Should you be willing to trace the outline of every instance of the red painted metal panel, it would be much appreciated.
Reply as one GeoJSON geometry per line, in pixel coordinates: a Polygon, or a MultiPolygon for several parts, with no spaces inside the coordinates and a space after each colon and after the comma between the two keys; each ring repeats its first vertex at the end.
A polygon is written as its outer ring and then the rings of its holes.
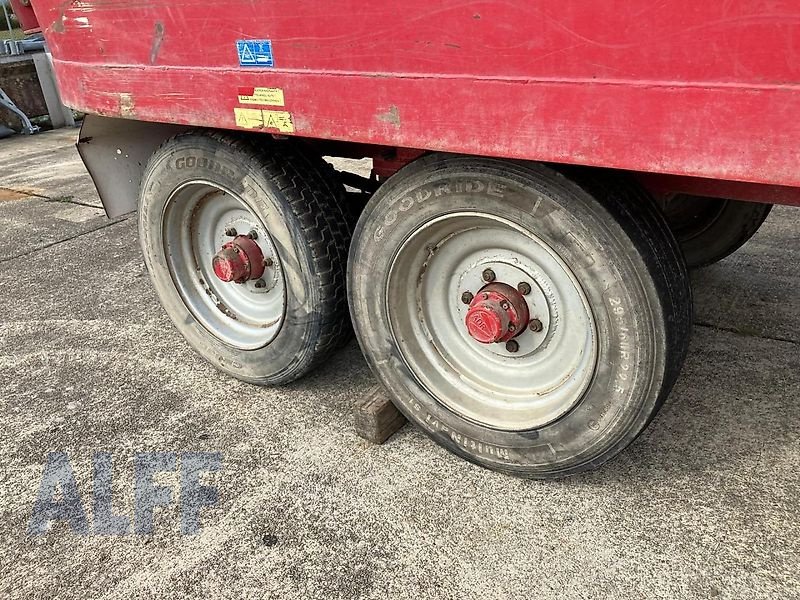
{"type": "Polygon", "coordinates": [[[22,28],[26,32],[36,32],[41,31],[33,9],[31,8],[29,0],[10,0],[11,6],[22,28]]]}
{"type": "Polygon", "coordinates": [[[677,194],[683,194],[731,199],[735,200],[754,201],[767,203],[800,206],[800,187],[758,184],[744,182],[647,173],[635,174],[642,185],[657,197],[665,198],[677,194]]]}
{"type": "Polygon", "coordinates": [[[281,88],[297,135],[386,145],[585,164],[650,172],[800,187],[800,7],[796,0],[748,0],[721,2],[627,0],[606,2],[525,0],[488,1],[428,0],[353,2],[219,0],[211,6],[198,0],[73,0],[33,0],[54,56],[64,100],[79,109],[112,116],[235,129],[239,88],[281,88]],[[271,39],[275,68],[239,67],[236,40],[271,39]]]}

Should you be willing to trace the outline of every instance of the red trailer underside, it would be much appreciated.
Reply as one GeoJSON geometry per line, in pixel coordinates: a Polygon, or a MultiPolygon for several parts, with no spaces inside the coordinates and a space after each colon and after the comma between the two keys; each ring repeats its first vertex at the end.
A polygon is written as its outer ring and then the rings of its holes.
{"type": "MultiPolygon", "coordinates": [[[[83,111],[126,118],[236,129],[235,108],[272,109],[290,114],[294,135],[384,145],[600,166],[647,172],[782,186],[762,190],[770,200],[797,204],[800,112],[800,7],[796,0],[721,2],[627,0],[603,2],[567,0],[381,2],[278,0],[272,2],[168,0],[33,0],[34,7],[53,54],[59,83],[66,103],[83,111]],[[240,67],[236,40],[271,40],[274,67],[240,67]],[[243,104],[239,95],[255,88],[281,88],[284,106],[243,104]]],[[[282,133],[266,118],[250,125],[272,133],[282,133]]]]}

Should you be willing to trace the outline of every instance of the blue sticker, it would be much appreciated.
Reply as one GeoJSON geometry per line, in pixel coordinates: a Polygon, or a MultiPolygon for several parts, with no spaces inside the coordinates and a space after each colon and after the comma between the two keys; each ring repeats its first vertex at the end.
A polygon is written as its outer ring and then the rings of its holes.
{"type": "Polygon", "coordinates": [[[240,66],[247,67],[274,67],[271,40],[239,40],[236,42],[239,61],[240,66]]]}

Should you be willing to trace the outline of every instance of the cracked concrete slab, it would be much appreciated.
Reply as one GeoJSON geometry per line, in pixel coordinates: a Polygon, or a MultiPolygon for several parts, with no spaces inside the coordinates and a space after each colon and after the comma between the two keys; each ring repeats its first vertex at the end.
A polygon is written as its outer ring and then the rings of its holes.
{"type": "Polygon", "coordinates": [[[4,195],[14,192],[61,201],[73,200],[101,208],[102,205],[89,176],[75,149],[79,132],[79,128],[67,128],[45,132],[31,136],[16,136],[0,140],[0,203],[4,195]]]}
{"type": "MultiPolygon", "coordinates": [[[[627,452],[597,472],[557,482],[528,482],[485,471],[447,454],[410,426],[381,446],[371,446],[353,434],[351,407],[375,383],[355,343],[351,343],[311,377],[282,388],[256,388],[228,378],[212,369],[183,342],[157,303],[139,252],[135,218],[85,232],[77,228],[102,221],[77,222],[52,216],[64,206],[31,199],[18,213],[46,222],[56,243],[26,255],[26,271],[37,277],[21,277],[15,261],[0,262],[0,418],[6,433],[0,437],[0,591],[1,597],[122,598],[146,596],[190,596],[295,598],[670,598],[798,598],[800,541],[800,352],[797,336],[800,284],[799,209],[776,209],[759,235],[734,256],[693,276],[698,319],[687,363],[674,392],[652,425],[627,452]],[[77,535],[61,524],[41,538],[25,533],[48,451],[66,451],[73,463],[80,492],[91,515],[92,452],[111,451],[114,459],[114,510],[128,516],[133,512],[133,457],[137,451],[219,451],[225,468],[207,479],[219,490],[219,504],[202,512],[203,530],[195,537],[182,537],[176,504],[158,510],[153,537],[77,535]]],[[[16,240],[29,226],[27,216],[6,216],[4,232],[16,240]]],[[[160,482],[177,490],[177,477],[165,474],[160,482]]]]}
{"type": "Polygon", "coordinates": [[[37,197],[26,196],[0,203],[0,229],[5,233],[0,239],[0,261],[26,255],[32,252],[107,226],[112,222],[107,219],[104,211],[100,208],[67,202],[52,201],[37,197]]]}

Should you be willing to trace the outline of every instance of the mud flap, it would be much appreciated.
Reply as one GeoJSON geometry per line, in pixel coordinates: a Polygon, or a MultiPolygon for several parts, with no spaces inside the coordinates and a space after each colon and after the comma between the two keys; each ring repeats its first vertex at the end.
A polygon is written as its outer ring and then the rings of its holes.
{"type": "Polygon", "coordinates": [[[151,155],[168,138],[187,130],[188,126],[146,122],[93,115],[87,115],[83,121],[77,147],[79,153],[97,189],[108,217],[113,218],[135,211],[137,207],[140,183],[144,169],[151,155]]]}

